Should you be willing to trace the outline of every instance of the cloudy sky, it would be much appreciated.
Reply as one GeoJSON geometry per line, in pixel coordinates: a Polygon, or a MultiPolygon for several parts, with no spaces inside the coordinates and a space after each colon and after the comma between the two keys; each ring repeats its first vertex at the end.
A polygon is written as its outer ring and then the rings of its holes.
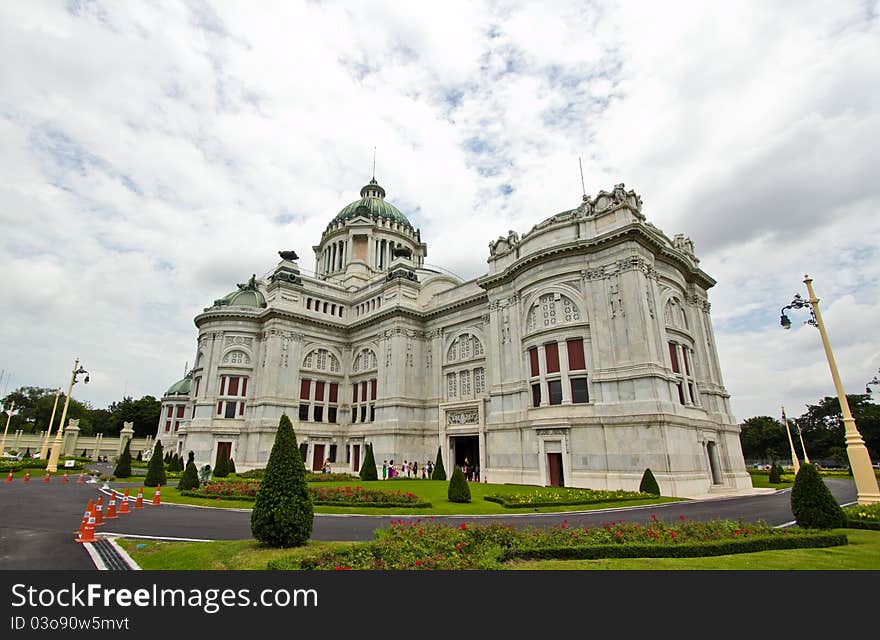
{"type": "Polygon", "coordinates": [[[642,195],[645,215],[669,235],[684,233],[693,238],[704,269],[719,281],[710,298],[724,376],[737,420],[780,411],[799,416],[805,404],[834,393],[819,334],[795,311],[790,333],[779,329],[779,313],[811,274],[847,391],[858,394],[880,367],[880,243],[880,25],[877,2],[458,2],[428,3],[382,2],[121,2],[32,0],[0,3],[0,255],[2,263],[0,329],[0,392],[23,385],[66,386],[76,356],[92,374],[92,382],[75,388],[75,396],[101,408],[124,395],[160,395],[194,359],[196,314],[249,277],[272,269],[279,249],[296,249],[306,270],[314,268],[312,249],[330,218],[368,181],[376,146],[376,177],[429,243],[428,261],[469,279],[486,272],[487,242],[510,229],[521,231],[580,202],[579,156],[590,194],[622,182],[642,195]]]}

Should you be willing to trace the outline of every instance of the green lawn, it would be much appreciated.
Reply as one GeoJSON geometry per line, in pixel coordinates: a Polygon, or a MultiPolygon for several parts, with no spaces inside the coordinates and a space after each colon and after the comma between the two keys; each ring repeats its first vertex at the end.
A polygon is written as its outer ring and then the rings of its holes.
{"type": "Polygon", "coordinates": [[[750,474],[753,487],[758,488],[766,488],[783,489],[792,487],[794,478],[786,474],[781,475],[783,479],[790,479],[790,481],[770,484],[768,474],[764,473],[765,474],[754,473],[750,471],[750,474]]]}
{"type": "MultiPolygon", "coordinates": [[[[411,492],[432,504],[431,508],[334,507],[316,506],[315,513],[339,514],[352,513],[371,515],[466,515],[577,511],[622,507],[680,501],[676,498],[659,498],[587,505],[576,505],[538,508],[530,507],[507,509],[496,503],[485,501],[482,496],[495,493],[515,493],[525,490],[552,491],[554,487],[539,487],[519,485],[469,483],[472,499],[471,503],[450,503],[447,498],[448,482],[428,480],[397,480],[366,482],[354,479],[347,482],[327,482],[309,483],[313,486],[331,487],[336,486],[365,486],[391,491],[411,492]]],[[[161,502],[201,505],[202,506],[251,509],[253,501],[219,500],[181,496],[173,486],[162,487],[161,502]]],[[[154,488],[144,487],[144,500],[152,499],[154,488]]]]}
{"type": "MultiPolygon", "coordinates": [[[[522,570],[880,570],[880,532],[862,530],[844,529],[850,544],[840,547],[773,551],[702,558],[676,559],[629,559],[516,562],[510,568],[522,570]]],[[[278,557],[293,554],[309,554],[331,546],[353,544],[310,541],[307,546],[297,549],[274,549],[263,547],[254,540],[222,541],[199,543],[145,541],[133,539],[119,539],[119,543],[143,569],[215,569],[220,570],[265,569],[267,562],[278,557]]]]}

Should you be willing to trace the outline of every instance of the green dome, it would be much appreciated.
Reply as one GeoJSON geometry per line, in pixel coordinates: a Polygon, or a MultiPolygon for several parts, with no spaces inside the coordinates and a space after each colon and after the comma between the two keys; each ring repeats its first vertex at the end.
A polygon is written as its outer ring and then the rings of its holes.
{"type": "Polygon", "coordinates": [[[385,200],[385,191],[374,178],[360,190],[361,198],[345,206],[335,217],[328,226],[352,219],[359,215],[363,215],[367,217],[381,217],[404,225],[412,229],[411,224],[401,211],[385,200]]]}
{"type": "Polygon", "coordinates": [[[263,294],[258,290],[255,277],[254,275],[247,284],[239,284],[238,289],[215,301],[213,306],[245,306],[261,308],[265,308],[267,304],[263,294]]]}
{"type": "Polygon", "coordinates": [[[165,392],[164,396],[181,395],[189,396],[191,391],[192,379],[192,375],[190,372],[185,378],[176,382],[165,392]]]}

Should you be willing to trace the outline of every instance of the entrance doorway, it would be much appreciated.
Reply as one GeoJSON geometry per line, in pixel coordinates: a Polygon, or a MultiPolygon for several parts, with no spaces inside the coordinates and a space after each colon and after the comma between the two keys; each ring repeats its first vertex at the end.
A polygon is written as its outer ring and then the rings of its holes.
{"type": "Polygon", "coordinates": [[[547,466],[550,486],[564,487],[564,481],[562,461],[562,453],[547,453],[547,466]]]}
{"type": "Polygon", "coordinates": [[[217,455],[215,465],[222,459],[228,462],[230,458],[231,452],[231,442],[217,442],[217,455]]]}
{"type": "Polygon", "coordinates": [[[325,444],[315,444],[313,447],[313,471],[322,471],[323,469],[325,444]]]}
{"type": "Polygon", "coordinates": [[[360,445],[356,444],[352,446],[352,457],[353,455],[352,467],[353,471],[360,471],[360,445]]]}
{"type": "Polygon", "coordinates": [[[467,436],[455,436],[451,437],[454,465],[462,468],[467,467],[467,474],[470,479],[473,473],[479,482],[479,437],[475,435],[467,436]]]}

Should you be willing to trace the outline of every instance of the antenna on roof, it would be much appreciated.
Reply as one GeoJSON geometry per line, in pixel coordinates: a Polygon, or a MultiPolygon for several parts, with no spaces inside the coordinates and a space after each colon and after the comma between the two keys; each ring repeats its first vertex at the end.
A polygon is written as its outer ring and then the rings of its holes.
{"type": "Polygon", "coordinates": [[[374,146],[374,151],[372,167],[372,179],[375,179],[375,174],[376,154],[376,146],[374,146]]]}
{"type": "Polygon", "coordinates": [[[188,361],[186,361],[184,371],[184,375],[185,377],[188,371],[188,361]]]}
{"type": "Polygon", "coordinates": [[[583,200],[585,201],[587,200],[587,196],[586,192],[585,187],[583,172],[581,157],[579,155],[580,178],[581,176],[582,188],[583,200]]]}

